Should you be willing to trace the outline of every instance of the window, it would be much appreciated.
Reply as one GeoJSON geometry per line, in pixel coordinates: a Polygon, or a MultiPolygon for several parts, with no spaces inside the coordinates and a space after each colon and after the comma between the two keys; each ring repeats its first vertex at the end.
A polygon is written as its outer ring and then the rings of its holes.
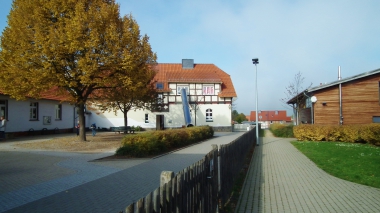
{"type": "Polygon", "coordinates": [[[214,86],[203,86],[203,93],[201,94],[206,95],[214,95],[214,86]]]}
{"type": "Polygon", "coordinates": [[[55,105],[55,119],[58,120],[62,120],[62,104],[57,104],[59,105],[55,105]]]}
{"type": "Polygon", "coordinates": [[[158,104],[162,104],[163,102],[163,94],[158,94],[157,104],[158,102],[158,104]]]}
{"type": "Polygon", "coordinates": [[[145,123],[149,123],[149,119],[148,114],[145,114],[145,123]]]}
{"type": "Polygon", "coordinates": [[[380,116],[373,116],[373,123],[380,123],[380,116]]]}
{"type": "Polygon", "coordinates": [[[159,82],[160,83],[156,83],[156,89],[164,89],[164,87],[163,83],[159,82]]]}
{"type": "Polygon", "coordinates": [[[189,86],[179,86],[181,85],[177,86],[177,95],[180,95],[181,94],[181,90],[183,89],[187,90],[186,91],[187,96],[189,93],[189,86]]]}
{"type": "Polygon", "coordinates": [[[33,102],[31,103],[30,104],[30,120],[38,120],[38,102],[33,102]]]}
{"type": "Polygon", "coordinates": [[[6,100],[0,100],[0,116],[4,116],[6,120],[7,119],[8,121],[8,101],[6,100]]]}
{"type": "Polygon", "coordinates": [[[308,98],[307,97],[306,101],[305,105],[306,103],[306,108],[311,108],[312,102],[311,103],[311,98],[308,98]]]}
{"type": "Polygon", "coordinates": [[[212,109],[207,109],[206,112],[206,122],[213,122],[212,113],[212,109]]]}
{"type": "Polygon", "coordinates": [[[278,115],[278,111],[275,111],[275,115],[278,115]]]}

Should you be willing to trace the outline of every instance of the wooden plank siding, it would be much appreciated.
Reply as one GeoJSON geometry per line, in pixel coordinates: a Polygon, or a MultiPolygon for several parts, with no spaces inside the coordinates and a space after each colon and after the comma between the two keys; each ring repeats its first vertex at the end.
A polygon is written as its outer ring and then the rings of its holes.
{"type": "MultiPolygon", "coordinates": [[[[379,90],[380,74],[375,75],[347,82],[342,84],[342,106],[343,124],[363,124],[372,123],[373,116],[380,116],[380,109],[379,90]]],[[[313,104],[314,110],[314,124],[339,124],[340,119],[339,116],[339,85],[335,85],[330,87],[313,92],[317,98],[317,102],[313,104]],[[321,104],[325,101],[326,105],[321,104]]]]}
{"type": "Polygon", "coordinates": [[[314,124],[339,124],[339,93],[338,86],[333,86],[335,87],[330,87],[323,90],[317,91],[313,94],[317,97],[317,102],[313,104],[314,116],[314,124]],[[327,105],[323,105],[324,101],[327,105]]]}

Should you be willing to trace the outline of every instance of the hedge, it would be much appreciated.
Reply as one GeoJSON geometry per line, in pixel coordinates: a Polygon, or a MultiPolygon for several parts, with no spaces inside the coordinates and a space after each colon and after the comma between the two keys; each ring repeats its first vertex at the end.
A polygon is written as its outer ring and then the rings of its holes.
{"type": "Polygon", "coordinates": [[[175,129],[159,131],[154,131],[136,134],[132,134],[128,135],[122,139],[122,146],[116,150],[116,155],[121,155],[135,157],[143,157],[155,155],[159,154],[164,153],[171,150],[182,147],[213,137],[214,133],[212,127],[208,126],[202,126],[200,127],[195,127],[179,129],[175,129]]]}
{"type": "Polygon", "coordinates": [[[349,142],[353,143],[356,142],[367,143],[380,146],[380,124],[362,124],[360,125],[306,125],[300,125],[293,128],[294,135],[297,140],[302,141],[330,141],[349,142]]]}
{"type": "Polygon", "coordinates": [[[275,124],[271,124],[269,128],[273,135],[277,137],[293,138],[294,137],[293,132],[293,125],[291,124],[285,124],[273,123],[275,124]]]}

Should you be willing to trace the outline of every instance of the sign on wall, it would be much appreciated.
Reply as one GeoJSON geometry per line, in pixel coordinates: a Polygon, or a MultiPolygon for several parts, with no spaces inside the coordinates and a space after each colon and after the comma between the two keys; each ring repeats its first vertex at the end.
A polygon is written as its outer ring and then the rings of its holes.
{"type": "Polygon", "coordinates": [[[46,125],[51,125],[51,116],[43,116],[43,124],[46,125]]]}

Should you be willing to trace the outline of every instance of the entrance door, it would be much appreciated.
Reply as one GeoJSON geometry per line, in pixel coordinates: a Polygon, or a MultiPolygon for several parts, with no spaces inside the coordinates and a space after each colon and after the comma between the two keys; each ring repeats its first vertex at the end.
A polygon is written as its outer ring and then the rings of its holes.
{"type": "Polygon", "coordinates": [[[164,130],[164,115],[156,115],[156,130],[164,130]]]}

